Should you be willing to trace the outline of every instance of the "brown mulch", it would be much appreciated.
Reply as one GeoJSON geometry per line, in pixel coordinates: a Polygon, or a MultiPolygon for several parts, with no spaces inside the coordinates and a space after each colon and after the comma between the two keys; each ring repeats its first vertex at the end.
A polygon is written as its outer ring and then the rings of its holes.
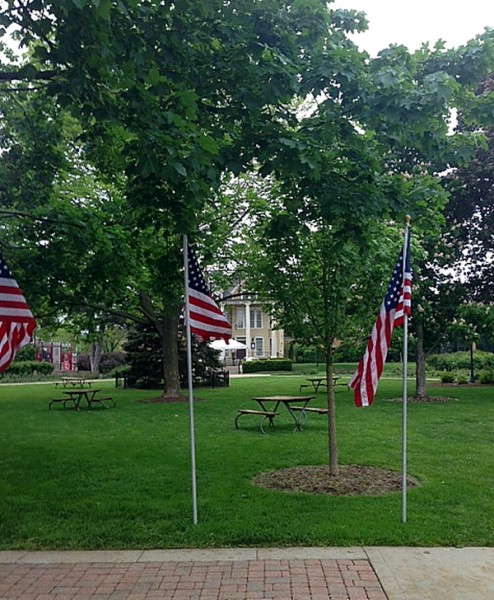
{"type": "MultiPolygon", "coordinates": [[[[139,400],[139,402],[144,403],[157,403],[161,404],[174,403],[188,403],[188,396],[173,397],[169,397],[171,398],[159,396],[158,397],[150,398],[139,400]]],[[[194,397],[194,403],[198,401],[204,401],[206,398],[194,397]]]]}
{"type": "MultiPolygon", "coordinates": [[[[329,475],[327,466],[300,466],[262,473],[256,476],[252,481],[254,485],[274,490],[289,492],[299,492],[313,494],[322,494],[339,496],[348,495],[356,496],[360,495],[371,496],[384,495],[400,491],[402,487],[402,474],[397,472],[382,468],[356,465],[339,466],[339,475],[335,477],[329,475]]],[[[418,482],[407,476],[407,488],[417,486],[418,482]]]]}
{"type": "MultiPolygon", "coordinates": [[[[442,403],[454,401],[455,402],[459,402],[458,398],[454,398],[443,396],[427,396],[423,398],[412,397],[408,397],[407,402],[410,403],[442,403]]],[[[402,402],[402,398],[393,398],[388,400],[391,402],[402,402]]]]}

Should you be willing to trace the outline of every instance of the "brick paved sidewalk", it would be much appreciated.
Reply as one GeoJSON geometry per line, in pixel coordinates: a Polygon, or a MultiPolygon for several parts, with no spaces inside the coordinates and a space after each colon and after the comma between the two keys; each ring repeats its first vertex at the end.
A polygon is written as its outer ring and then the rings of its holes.
{"type": "Polygon", "coordinates": [[[0,600],[269,600],[273,599],[290,600],[387,600],[386,595],[369,561],[364,559],[290,559],[286,560],[248,560],[136,562],[123,563],[89,562],[40,564],[0,563],[0,600]]]}

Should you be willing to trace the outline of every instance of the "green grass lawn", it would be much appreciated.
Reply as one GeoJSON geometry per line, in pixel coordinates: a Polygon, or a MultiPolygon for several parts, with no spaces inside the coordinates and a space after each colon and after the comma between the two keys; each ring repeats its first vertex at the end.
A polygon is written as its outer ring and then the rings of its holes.
{"type": "MultiPolygon", "coordinates": [[[[140,400],[157,396],[157,392],[115,389],[110,382],[102,384],[117,401],[117,408],[74,411],[56,406],[48,412],[48,399],[61,395],[52,384],[0,386],[1,434],[0,521],[0,549],[73,549],[315,545],[494,545],[494,388],[471,386],[435,388],[433,394],[454,397],[455,402],[408,405],[408,472],[422,484],[408,492],[408,523],[401,524],[401,493],[380,497],[339,497],[282,493],[254,487],[250,479],[259,472],[292,466],[327,464],[327,426],[325,416],[310,415],[303,432],[293,433],[292,421],[282,407],[275,431],[263,435],[258,431],[256,418],[242,417],[240,431],[232,427],[237,408],[249,408],[253,395],[297,394],[304,376],[278,376],[232,379],[229,389],[196,389],[195,424],[197,471],[198,525],[192,523],[188,404],[145,403],[140,400]]],[[[341,387],[337,393],[337,421],[340,464],[367,464],[401,471],[401,404],[388,400],[400,395],[400,380],[382,379],[373,407],[356,409],[350,393],[341,387]]],[[[324,406],[326,395],[320,391],[314,404],[324,406]]]]}

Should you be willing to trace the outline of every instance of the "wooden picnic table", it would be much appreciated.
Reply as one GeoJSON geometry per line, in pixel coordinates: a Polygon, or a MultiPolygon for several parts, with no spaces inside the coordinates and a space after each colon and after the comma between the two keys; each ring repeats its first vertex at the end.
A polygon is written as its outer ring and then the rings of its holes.
{"type": "MultiPolygon", "coordinates": [[[[300,391],[306,387],[312,387],[313,391],[317,393],[317,392],[321,386],[327,387],[327,377],[311,377],[305,379],[311,383],[305,384],[300,385],[300,391]]],[[[339,376],[332,376],[333,386],[336,385],[337,381],[342,378],[339,376]]]]}
{"type": "Polygon", "coordinates": [[[301,422],[305,416],[304,411],[310,401],[316,397],[314,396],[290,396],[277,395],[273,396],[254,397],[253,400],[259,404],[263,411],[268,412],[277,413],[278,408],[282,404],[293,418],[295,425],[294,431],[301,431],[301,422]],[[293,410],[291,405],[295,405],[296,403],[298,405],[297,410],[293,410]],[[267,406],[275,404],[272,409],[268,410],[267,406]]]}
{"type": "Polygon", "coordinates": [[[75,389],[67,390],[62,392],[67,398],[55,398],[49,402],[49,409],[53,403],[63,403],[65,408],[67,402],[72,402],[76,410],[79,410],[80,404],[82,400],[85,400],[88,409],[90,409],[94,403],[107,409],[105,402],[111,402],[114,408],[116,404],[112,397],[103,397],[97,396],[101,389],[89,389],[75,389]]]}
{"type": "Polygon", "coordinates": [[[61,385],[65,388],[69,386],[74,386],[72,387],[79,386],[84,387],[84,385],[88,385],[88,387],[91,387],[92,381],[85,378],[73,376],[72,377],[68,376],[63,376],[60,381],[55,383],[56,388],[61,385]]]}

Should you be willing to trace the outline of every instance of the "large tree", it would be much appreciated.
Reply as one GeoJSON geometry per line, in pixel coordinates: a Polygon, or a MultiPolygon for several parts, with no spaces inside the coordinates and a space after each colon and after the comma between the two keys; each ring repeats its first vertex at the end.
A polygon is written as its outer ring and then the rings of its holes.
{"type": "MultiPolygon", "coordinates": [[[[455,130],[460,134],[474,131],[482,136],[468,160],[450,164],[451,168],[441,175],[441,184],[448,193],[448,201],[444,210],[444,219],[438,222],[437,230],[421,237],[422,252],[415,266],[417,306],[418,310],[414,311],[413,328],[416,344],[415,350],[417,367],[415,396],[421,399],[426,399],[426,384],[425,363],[426,357],[453,336],[458,336],[462,331],[466,343],[476,341],[484,330],[486,319],[478,319],[478,310],[475,318],[467,319],[469,324],[458,327],[459,323],[465,323],[464,316],[471,314],[474,303],[480,312],[484,303],[484,312],[488,312],[492,291],[491,283],[493,274],[491,254],[494,250],[493,231],[494,206],[492,157],[494,140],[491,122],[494,99],[492,77],[487,69],[488,78],[470,88],[468,97],[461,103],[455,130]]],[[[480,74],[476,69],[464,74],[462,62],[455,65],[459,77],[474,76],[480,74]]]]}
{"type": "MultiPolygon", "coordinates": [[[[162,334],[164,346],[176,348],[176,326],[181,303],[179,234],[196,232],[200,215],[227,171],[238,173],[256,160],[262,174],[275,173],[282,184],[280,190],[291,216],[306,222],[313,220],[309,199],[317,205],[316,217],[352,237],[363,238],[372,220],[394,215],[409,204],[417,208],[415,216],[435,217],[436,202],[426,203],[420,193],[438,193],[426,175],[449,165],[466,146],[469,135],[446,138],[449,111],[462,97],[467,86],[488,64],[493,43],[488,35],[459,52],[425,49],[411,55],[403,48],[390,48],[374,61],[358,52],[345,33],[366,24],[357,12],[332,11],[320,0],[281,2],[272,0],[225,3],[219,0],[174,3],[165,7],[161,1],[119,0],[62,0],[56,3],[41,3],[36,0],[10,0],[3,5],[2,24],[16,26],[22,44],[27,44],[31,53],[21,69],[3,69],[0,78],[15,88],[44,86],[59,106],[67,107],[83,124],[84,150],[101,172],[117,179],[122,191],[122,213],[128,217],[124,231],[138,247],[132,261],[140,309],[162,334]],[[316,103],[304,114],[292,98],[316,98],[316,103]],[[412,177],[414,184],[407,187],[402,174],[412,177]]],[[[178,378],[165,376],[165,394],[178,394],[178,378]]]]}
{"type": "Polygon", "coordinates": [[[350,61],[339,52],[345,30],[359,26],[357,15],[340,12],[332,22],[324,1],[316,0],[303,2],[251,1],[238,4],[212,0],[191,3],[181,1],[165,6],[161,1],[117,0],[97,1],[65,0],[55,3],[40,3],[36,0],[13,0],[3,4],[2,25],[15,27],[21,44],[31,51],[23,67],[3,69],[0,79],[8,83],[10,91],[43,86],[59,105],[67,108],[83,123],[85,151],[101,172],[112,178],[117,173],[123,191],[133,243],[144,242],[137,253],[143,268],[131,276],[144,287],[137,288],[141,312],[157,327],[168,350],[170,372],[165,378],[165,394],[178,395],[178,379],[172,348],[176,348],[177,323],[181,304],[179,234],[196,232],[200,211],[219,184],[224,171],[239,172],[257,155],[263,160],[274,153],[286,128],[297,121],[296,111],[288,106],[294,96],[318,95],[331,73],[350,61]]]}

